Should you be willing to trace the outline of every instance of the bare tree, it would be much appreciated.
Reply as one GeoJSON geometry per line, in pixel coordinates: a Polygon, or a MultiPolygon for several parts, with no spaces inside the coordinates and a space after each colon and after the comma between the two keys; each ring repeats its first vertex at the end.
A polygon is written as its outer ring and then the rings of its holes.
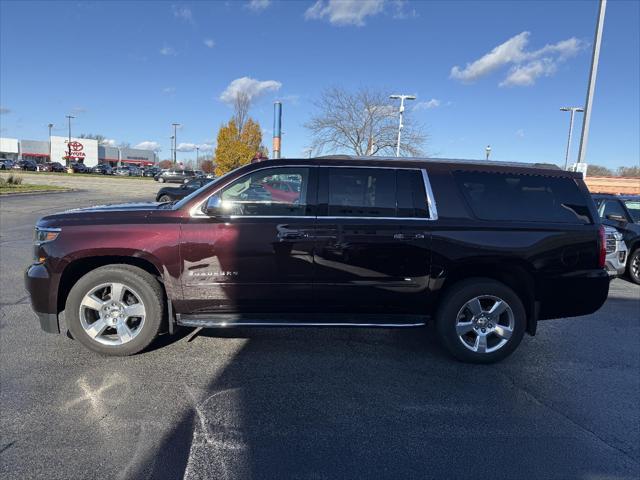
{"type": "MultiPolygon", "coordinates": [[[[363,88],[353,93],[338,87],[333,87],[324,91],[314,104],[318,111],[305,125],[312,135],[311,147],[317,155],[328,149],[337,153],[347,153],[361,156],[384,155],[395,155],[398,130],[398,107],[391,104],[385,92],[363,88]]],[[[428,138],[421,127],[413,121],[405,110],[400,151],[402,156],[418,156],[423,153],[422,148],[428,138]]]]}
{"type": "Polygon", "coordinates": [[[249,111],[251,104],[251,97],[245,92],[240,91],[236,95],[234,101],[234,119],[239,132],[241,133],[248,118],[249,111]]]}

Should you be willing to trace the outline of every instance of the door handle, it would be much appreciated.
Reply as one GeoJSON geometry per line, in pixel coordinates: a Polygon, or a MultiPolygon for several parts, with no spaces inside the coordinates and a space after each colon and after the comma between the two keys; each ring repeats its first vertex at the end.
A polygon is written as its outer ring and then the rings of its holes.
{"type": "Polygon", "coordinates": [[[280,238],[286,240],[292,240],[305,239],[309,237],[309,234],[301,232],[288,232],[283,234],[279,235],[280,238]]]}

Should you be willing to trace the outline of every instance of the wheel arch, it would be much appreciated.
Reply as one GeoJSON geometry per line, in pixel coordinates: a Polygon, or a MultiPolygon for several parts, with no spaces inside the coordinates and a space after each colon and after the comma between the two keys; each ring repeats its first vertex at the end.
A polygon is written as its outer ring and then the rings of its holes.
{"type": "Polygon", "coordinates": [[[439,303],[449,289],[458,282],[472,278],[485,278],[501,282],[514,291],[522,301],[526,312],[527,320],[526,332],[534,336],[536,332],[539,306],[536,297],[535,280],[530,268],[525,264],[517,263],[492,261],[488,262],[481,261],[479,262],[466,262],[459,265],[448,273],[438,293],[438,300],[435,305],[434,311],[439,308],[439,303]]]}
{"type": "Polygon", "coordinates": [[[64,310],[68,294],[79,279],[91,271],[104,266],[121,264],[133,266],[137,267],[149,273],[158,279],[166,296],[167,294],[162,273],[158,267],[150,260],[139,256],[109,255],[103,255],[78,258],[69,263],[62,272],[58,288],[57,305],[57,311],[60,312],[64,310]]]}

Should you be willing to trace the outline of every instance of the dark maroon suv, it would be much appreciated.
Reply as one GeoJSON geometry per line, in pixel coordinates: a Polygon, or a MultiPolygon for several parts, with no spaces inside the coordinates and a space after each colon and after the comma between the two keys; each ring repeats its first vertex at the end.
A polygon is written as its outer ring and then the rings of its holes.
{"type": "Polygon", "coordinates": [[[105,354],[128,355],[144,350],[161,331],[172,333],[177,325],[196,327],[277,326],[418,327],[433,319],[442,342],[458,359],[485,364],[504,358],[518,346],[525,332],[534,335],[539,320],[588,314],[597,310],[607,298],[609,281],[604,266],[603,232],[594,205],[579,174],[518,164],[465,161],[329,157],[304,160],[276,160],[247,165],[213,181],[176,203],[123,204],[70,211],[42,218],[36,226],[34,259],[25,276],[33,307],[45,332],[59,332],[59,313],[65,312],[66,325],[73,337],[89,348],[105,354]]]}

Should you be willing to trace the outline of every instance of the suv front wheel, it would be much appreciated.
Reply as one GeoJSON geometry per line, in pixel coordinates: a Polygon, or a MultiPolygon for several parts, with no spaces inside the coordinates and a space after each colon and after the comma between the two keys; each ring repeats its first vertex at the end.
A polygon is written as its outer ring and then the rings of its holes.
{"type": "Polygon", "coordinates": [[[436,316],[436,324],[439,338],[448,351],[461,361],[473,363],[491,363],[501,360],[511,354],[519,344],[526,329],[526,314],[522,302],[516,293],[504,284],[490,279],[474,278],[455,284],[445,295],[436,316]]]}
{"type": "Polygon", "coordinates": [[[640,284],[640,246],[633,251],[631,255],[628,259],[628,274],[631,281],[637,284],[640,284]]]}
{"type": "Polygon", "coordinates": [[[129,265],[110,265],[95,269],[82,277],[72,288],[66,301],[65,316],[67,325],[73,337],[90,349],[103,354],[119,356],[131,355],[140,352],[150,344],[158,334],[165,312],[162,289],[158,281],[146,271],[129,265]]]}

